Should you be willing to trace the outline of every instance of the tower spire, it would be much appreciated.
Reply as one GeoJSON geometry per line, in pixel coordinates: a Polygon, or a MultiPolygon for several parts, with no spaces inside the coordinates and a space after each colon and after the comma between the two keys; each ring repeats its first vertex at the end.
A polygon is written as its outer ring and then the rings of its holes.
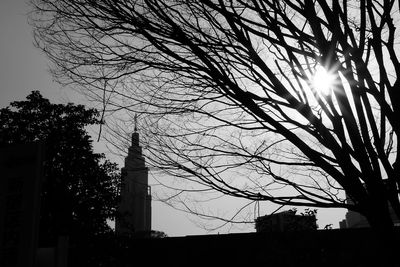
{"type": "Polygon", "coordinates": [[[135,113],[134,120],[134,131],[136,134],[137,130],[137,113],[135,113]]]}
{"type": "Polygon", "coordinates": [[[121,199],[118,208],[118,215],[116,219],[116,233],[123,235],[133,235],[140,232],[147,233],[151,232],[151,194],[150,187],[148,184],[148,168],[146,167],[145,160],[142,154],[142,149],[139,143],[139,134],[137,131],[137,116],[135,113],[134,122],[135,124],[134,133],[132,133],[132,142],[129,148],[127,157],[125,159],[125,164],[121,171],[121,191],[120,195],[121,199]]]}

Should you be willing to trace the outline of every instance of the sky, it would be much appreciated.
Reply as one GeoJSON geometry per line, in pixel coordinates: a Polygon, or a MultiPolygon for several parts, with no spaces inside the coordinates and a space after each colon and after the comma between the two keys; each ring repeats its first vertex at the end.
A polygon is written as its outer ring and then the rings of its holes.
{"type": "MultiPolygon", "coordinates": [[[[52,103],[63,103],[72,102],[78,104],[88,104],[88,101],[81,95],[70,88],[62,87],[54,81],[48,71],[49,60],[33,45],[32,30],[28,23],[26,13],[30,10],[25,0],[0,0],[0,108],[6,107],[13,101],[24,100],[29,93],[33,90],[39,90],[44,97],[49,99],[52,103]]],[[[165,232],[169,236],[201,235],[209,233],[199,227],[193,222],[195,218],[157,201],[153,201],[152,206],[152,229],[165,232]]],[[[320,227],[332,223],[334,228],[338,228],[338,222],[345,217],[345,210],[328,210],[318,209],[318,223],[320,227]]],[[[109,159],[121,165],[123,160],[108,152],[105,142],[100,141],[99,143],[95,142],[94,147],[96,152],[105,153],[109,159]]],[[[95,135],[95,128],[93,132],[95,135]]]]}

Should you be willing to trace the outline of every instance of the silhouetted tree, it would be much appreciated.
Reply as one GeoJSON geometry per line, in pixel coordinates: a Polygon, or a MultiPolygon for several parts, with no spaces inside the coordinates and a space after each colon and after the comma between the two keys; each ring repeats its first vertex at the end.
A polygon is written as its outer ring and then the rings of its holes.
{"type": "MultiPolygon", "coordinates": [[[[399,7],[391,0],[380,1],[366,0],[355,1],[291,0],[184,1],[178,0],[94,1],[86,0],[33,0],[33,12],[31,17],[36,43],[53,62],[52,72],[59,82],[81,86],[85,92],[103,103],[105,111],[126,112],[120,115],[124,122],[134,113],[142,113],[142,131],[147,130],[146,149],[149,163],[183,179],[176,197],[188,192],[215,192],[252,201],[270,201],[282,205],[349,208],[365,215],[372,226],[378,229],[393,229],[393,222],[389,213],[389,204],[400,217],[399,191],[400,181],[399,135],[400,131],[400,64],[398,56],[399,42],[396,26],[399,22],[399,7]]],[[[114,137],[122,137],[117,130],[114,137]]]]}
{"type": "Polygon", "coordinates": [[[40,222],[40,237],[42,245],[47,244],[53,245],[58,235],[70,235],[74,241],[85,242],[92,236],[110,233],[111,229],[106,220],[114,217],[117,195],[117,185],[119,175],[117,165],[106,159],[104,155],[93,152],[92,141],[84,127],[100,123],[98,119],[98,112],[94,109],[86,109],[83,105],[65,104],[53,104],[47,99],[43,98],[38,91],[33,91],[25,101],[12,102],[9,107],[0,109],[0,144],[27,143],[42,140],[45,144],[45,160],[44,175],[45,179],[42,188],[42,200],[40,222]]]}

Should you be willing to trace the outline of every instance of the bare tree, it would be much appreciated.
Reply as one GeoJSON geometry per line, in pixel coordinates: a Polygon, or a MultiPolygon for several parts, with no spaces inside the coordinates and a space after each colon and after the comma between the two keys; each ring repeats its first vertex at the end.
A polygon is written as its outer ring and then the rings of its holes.
{"type": "Polygon", "coordinates": [[[197,191],[216,192],[253,201],[270,201],[281,205],[347,208],[364,214],[372,226],[378,229],[393,229],[393,221],[388,211],[391,206],[400,219],[399,189],[400,183],[400,160],[398,154],[400,127],[400,63],[397,53],[399,40],[396,31],[400,12],[394,1],[385,1],[257,0],[218,1],[214,0],[138,0],[134,1],[102,0],[32,0],[33,10],[31,17],[36,43],[53,62],[52,71],[60,83],[76,85],[100,102],[107,114],[116,114],[121,123],[132,120],[132,114],[139,113],[145,118],[142,122],[149,164],[182,179],[182,192],[197,191]]]}

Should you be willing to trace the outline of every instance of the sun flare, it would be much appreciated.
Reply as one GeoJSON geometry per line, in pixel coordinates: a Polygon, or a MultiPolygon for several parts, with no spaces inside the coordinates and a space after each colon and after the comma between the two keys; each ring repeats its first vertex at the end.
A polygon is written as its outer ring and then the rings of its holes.
{"type": "Polygon", "coordinates": [[[323,94],[328,95],[332,89],[334,85],[335,79],[335,75],[326,70],[325,68],[321,66],[317,66],[315,72],[313,76],[313,85],[316,90],[323,94]]]}

